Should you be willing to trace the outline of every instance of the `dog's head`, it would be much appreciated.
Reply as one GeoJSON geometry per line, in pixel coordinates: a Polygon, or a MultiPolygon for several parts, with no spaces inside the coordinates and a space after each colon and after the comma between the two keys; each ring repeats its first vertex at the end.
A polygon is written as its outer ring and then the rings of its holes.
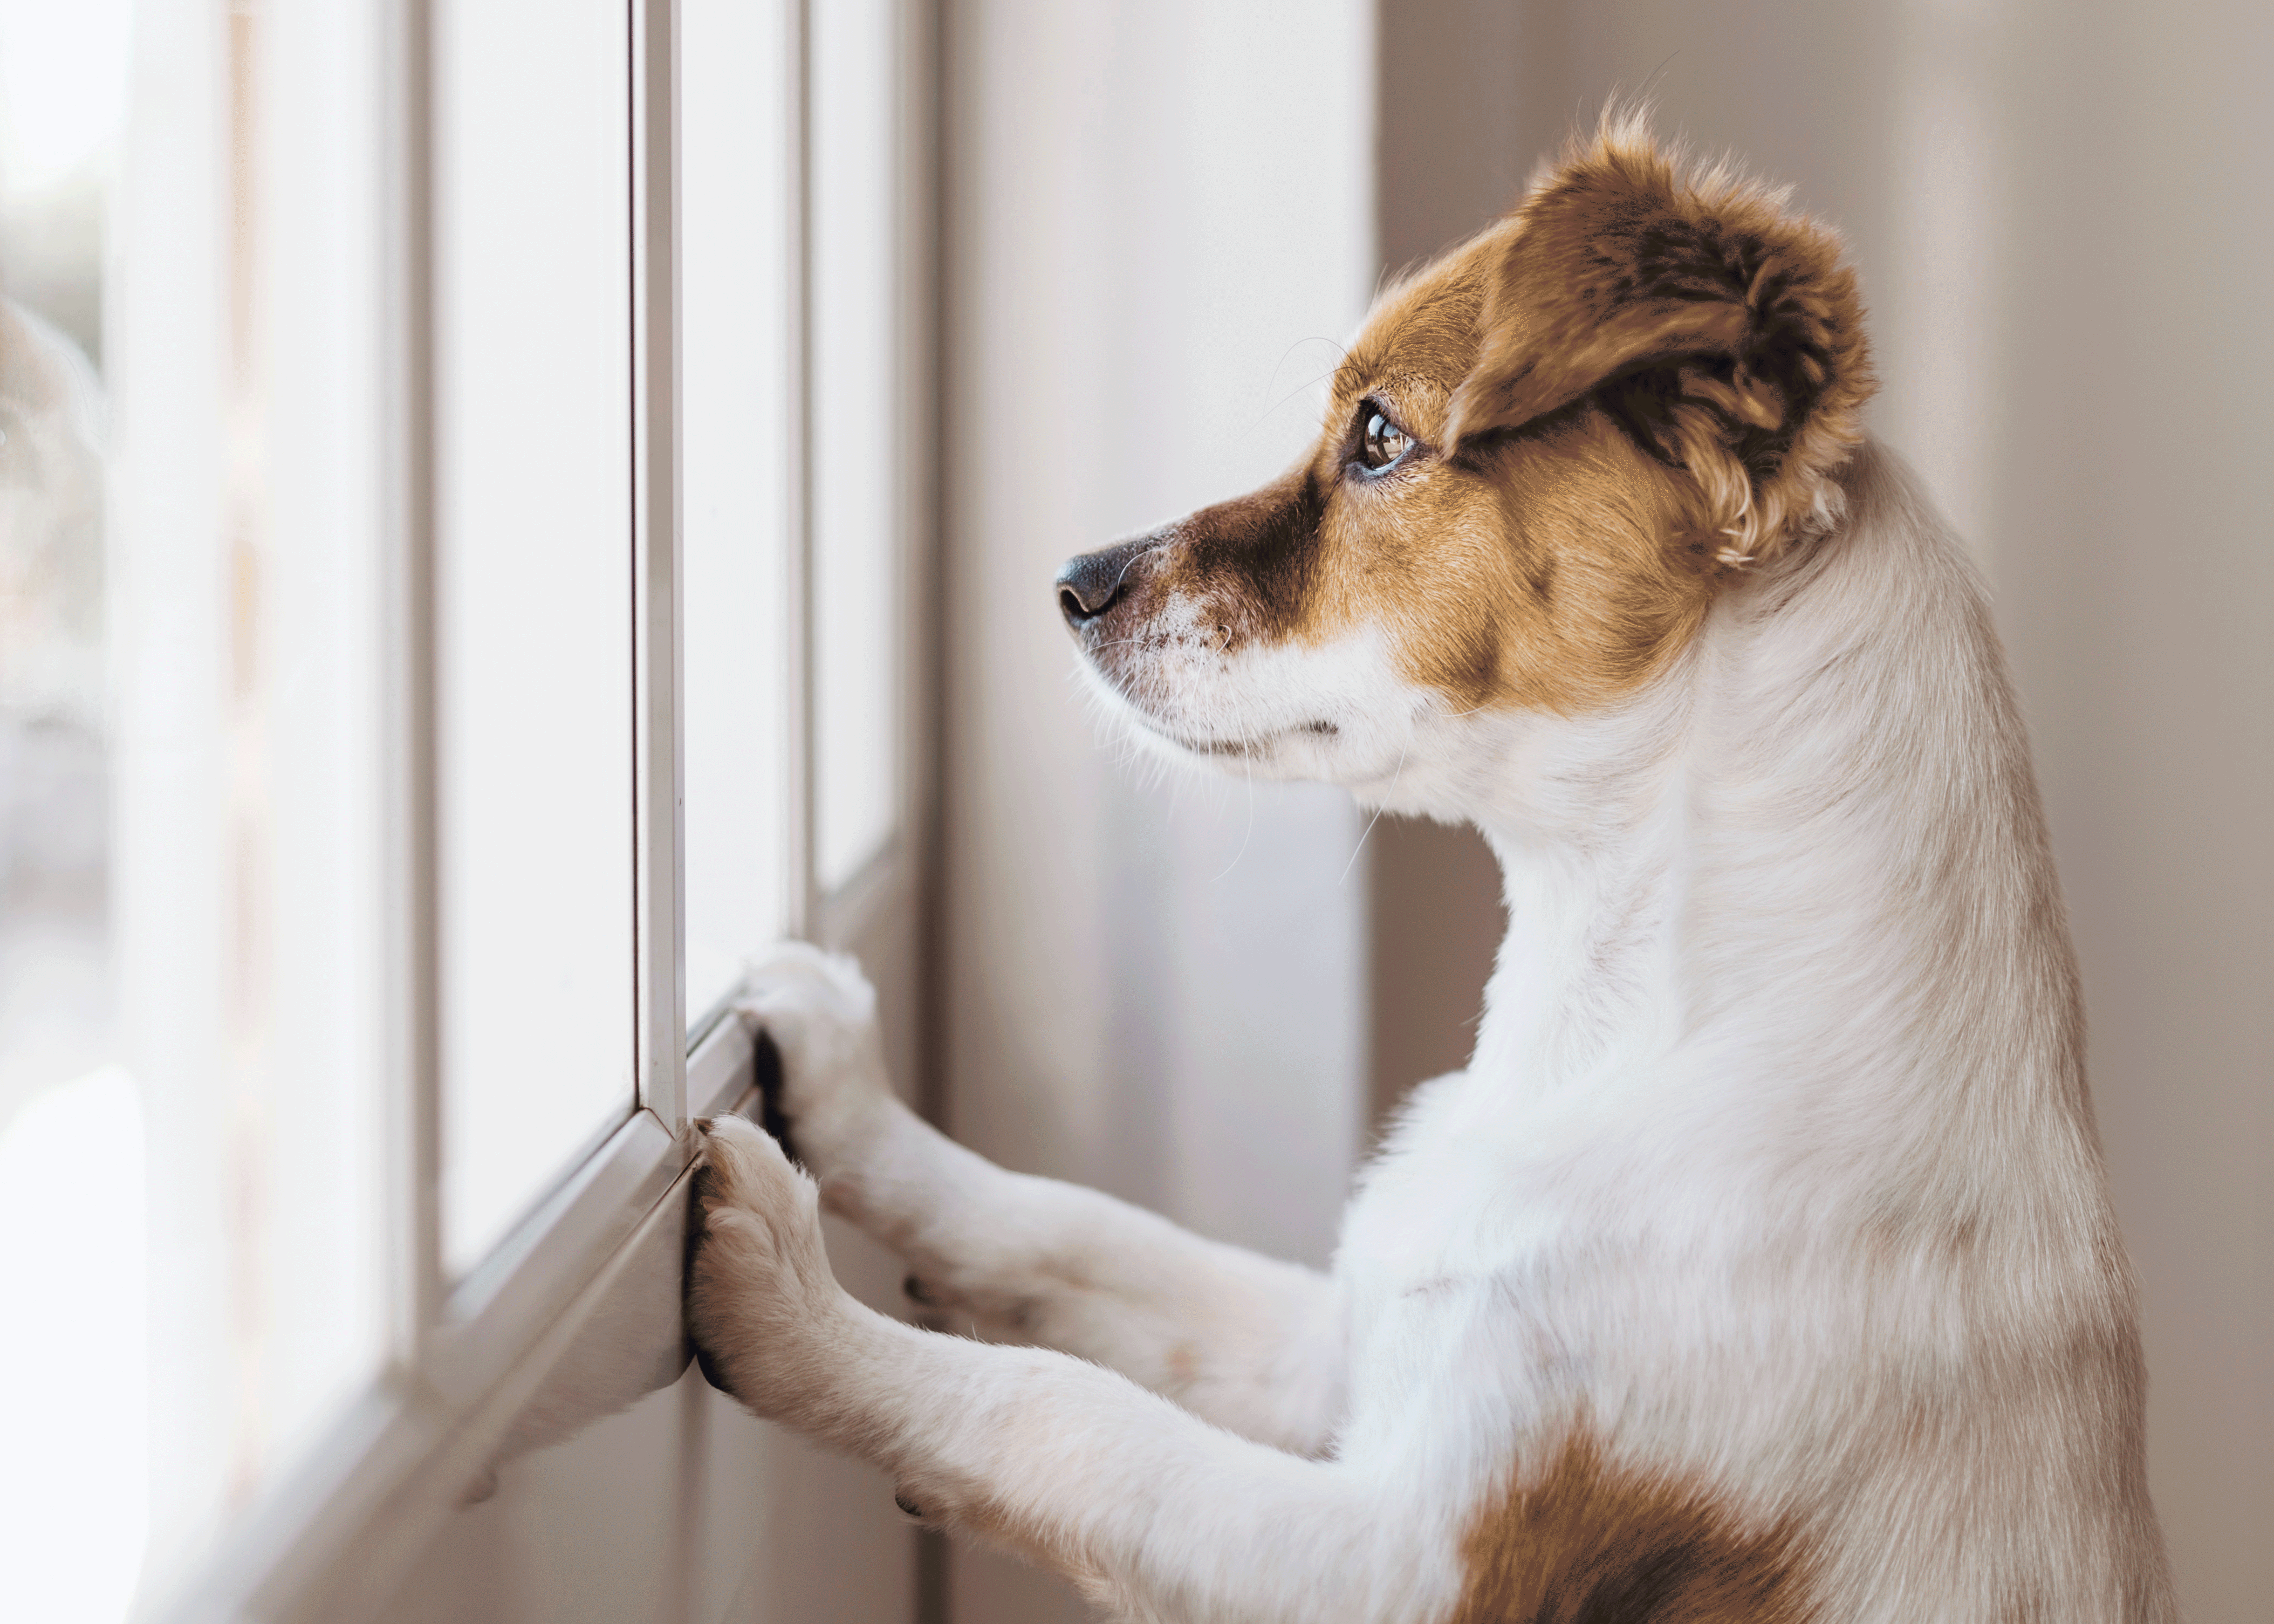
{"type": "Polygon", "coordinates": [[[1320,439],[1296,467],[1261,489],[1069,563],[1058,579],[1059,604],[1102,687],[1173,755],[1240,761],[1276,777],[1323,778],[1382,794],[1423,733],[1464,718],[1525,712],[1579,715],[1630,695],[1687,645],[1717,590],[1833,521],[1840,496],[1831,476],[1859,434],[1858,412],[1871,387],[1856,291],[1836,236],[1785,208],[1785,199],[1717,169],[1698,173],[1656,149],[1638,126],[1609,124],[1543,174],[1515,212],[1381,297],[1333,379],[1320,439]]]}

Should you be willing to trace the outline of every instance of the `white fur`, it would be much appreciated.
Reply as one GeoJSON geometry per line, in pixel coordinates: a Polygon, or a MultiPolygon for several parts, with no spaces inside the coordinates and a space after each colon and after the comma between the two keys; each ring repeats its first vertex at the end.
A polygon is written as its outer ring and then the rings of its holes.
{"type": "Polygon", "coordinates": [[[2140,1462],[2141,1382],[2132,1299],[2084,1090],[2075,976],[2024,743],[1977,579],[1903,470],[1867,445],[1845,476],[1849,515],[1836,532],[1726,593],[1677,665],[1615,711],[1570,718],[1504,712],[1462,716],[1397,680],[1378,639],[1217,659],[1192,649],[1137,695],[1148,734],[1240,748],[1251,769],[1336,778],[1395,808],[1475,820],[1500,853],[1511,918],[1471,1065],[1419,1090],[1352,1202],[1331,1278],[1217,1246],[1093,1192],[1005,1172],[948,1142],[896,1104],[884,1082],[868,993],[850,964],[794,948],[762,967],[749,1011],[783,1047],[788,1116],[825,1200],[904,1252],[928,1290],[1064,1353],[917,1331],[859,1308],[827,1278],[807,1181],[745,1124],[713,1128],[714,1188],[692,1289],[694,1334],[745,1402],[885,1466],[928,1520],[978,1532],[1069,1574],[1131,1620],[1442,1620],[1461,1591],[1460,1540],[1480,1506],[1583,1417],[1621,1467],[1706,1484],[1745,1517],[1798,1519],[1822,1619],[2162,1620],[2173,1615],[2140,1462]]]}

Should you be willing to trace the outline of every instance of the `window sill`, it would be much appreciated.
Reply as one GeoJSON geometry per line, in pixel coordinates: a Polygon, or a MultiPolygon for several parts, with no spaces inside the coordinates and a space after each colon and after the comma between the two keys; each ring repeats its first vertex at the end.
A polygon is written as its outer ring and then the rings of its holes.
{"type": "MultiPolygon", "coordinates": [[[[456,1290],[423,1357],[384,1375],[243,1518],[193,1583],[154,1605],[146,1598],[137,1616],[169,1624],[245,1620],[356,1624],[383,1609],[410,1564],[456,1508],[484,1496],[503,1462],[568,1437],[681,1376],[690,1357],[679,1308],[688,1195],[696,1142],[691,1131],[673,1136],[651,1111],[636,1112],[456,1290]]],[[[688,1060],[689,1099],[694,1116],[756,1108],[751,1041],[737,1021],[719,1020],[688,1060]]]]}

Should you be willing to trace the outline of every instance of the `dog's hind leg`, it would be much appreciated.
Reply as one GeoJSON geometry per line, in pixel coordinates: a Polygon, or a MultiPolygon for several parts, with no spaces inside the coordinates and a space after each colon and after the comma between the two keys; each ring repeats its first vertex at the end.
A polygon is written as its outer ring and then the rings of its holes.
{"type": "Polygon", "coordinates": [[[819,1181],[824,1202],[901,1254],[912,1267],[910,1290],[919,1300],[1112,1368],[1224,1428],[1287,1450],[1313,1455],[1323,1449],[1342,1411],[1346,1339],[1340,1294],[1326,1275],[1200,1238],[1156,1216],[1088,1189],[1007,1172],[945,1138],[906,1109],[889,1089],[875,1032],[873,996],[850,960],[794,946],[755,966],[742,1015],[775,1041],[783,1069],[778,1109],[793,1148],[819,1181]]]}

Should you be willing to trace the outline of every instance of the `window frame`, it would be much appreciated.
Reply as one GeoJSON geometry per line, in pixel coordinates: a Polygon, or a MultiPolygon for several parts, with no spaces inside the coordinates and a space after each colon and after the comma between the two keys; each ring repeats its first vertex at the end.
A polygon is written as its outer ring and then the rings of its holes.
{"type": "MultiPolygon", "coordinates": [[[[348,1624],[374,1615],[452,1512],[479,1494],[536,1396],[573,1366],[580,1339],[636,1289],[676,1289],[699,1116],[756,1109],[757,1056],[738,1022],[686,1009],[680,0],[625,0],[630,41],[632,492],[636,1099],[471,1270],[455,1281],[447,1273],[440,1209],[442,1092],[437,655],[434,0],[379,0],[378,78],[384,427],[380,591],[384,1032],[387,1035],[389,1349],[379,1377],[305,1450],[273,1476],[183,1590],[139,1599],[136,1616],[169,1620],[238,1618],[348,1624]]],[[[906,128],[891,136],[901,160],[896,355],[910,375],[892,434],[902,466],[892,523],[902,566],[892,620],[901,650],[894,831],[862,869],[826,896],[816,885],[811,547],[810,0],[782,0],[789,212],[783,237],[789,326],[784,418],[794,439],[785,518],[789,635],[787,934],[848,945],[898,912],[921,949],[930,748],[922,741],[929,641],[912,610],[924,568],[911,494],[926,487],[930,308],[910,273],[930,223],[930,184],[906,128]]],[[[644,1386],[621,1393],[623,1402],[677,1378],[692,1357],[681,1327],[638,1319],[644,1386]]],[[[925,71],[918,7],[900,6],[897,73],[925,71]]]]}

